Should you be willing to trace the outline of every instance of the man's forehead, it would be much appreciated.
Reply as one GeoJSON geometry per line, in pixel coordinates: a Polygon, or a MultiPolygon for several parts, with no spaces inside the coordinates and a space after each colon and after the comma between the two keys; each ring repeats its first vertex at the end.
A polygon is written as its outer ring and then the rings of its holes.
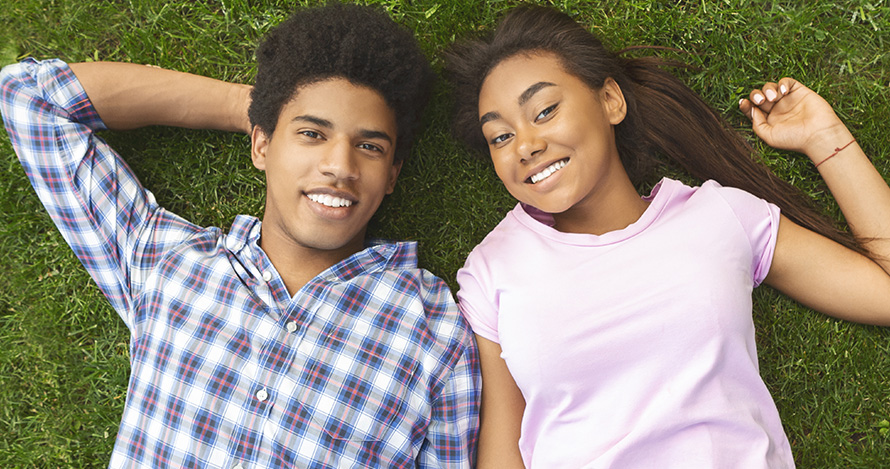
{"type": "Polygon", "coordinates": [[[331,77],[318,78],[303,82],[297,85],[289,98],[288,103],[292,102],[307,95],[311,98],[319,99],[323,100],[339,93],[339,89],[346,88],[353,90],[360,91],[364,94],[374,95],[379,100],[386,102],[381,92],[367,85],[355,82],[345,77],[339,76],[329,76],[331,77]]]}
{"type": "Polygon", "coordinates": [[[289,122],[297,120],[329,128],[336,128],[342,126],[384,132],[395,138],[396,123],[394,111],[385,101],[382,95],[372,88],[354,83],[344,78],[334,77],[300,85],[282,110],[280,119],[289,122]]]}

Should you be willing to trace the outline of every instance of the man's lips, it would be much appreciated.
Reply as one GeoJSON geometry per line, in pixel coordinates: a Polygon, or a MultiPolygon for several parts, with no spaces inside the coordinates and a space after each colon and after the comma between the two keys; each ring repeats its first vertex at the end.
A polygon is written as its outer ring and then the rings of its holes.
{"type": "Polygon", "coordinates": [[[307,194],[307,197],[314,202],[330,207],[336,208],[343,207],[348,207],[354,203],[350,200],[339,197],[323,194],[307,194]]]}
{"type": "Polygon", "coordinates": [[[326,188],[317,188],[304,193],[308,199],[316,203],[329,207],[334,208],[349,207],[358,202],[358,198],[348,192],[326,188]]]}

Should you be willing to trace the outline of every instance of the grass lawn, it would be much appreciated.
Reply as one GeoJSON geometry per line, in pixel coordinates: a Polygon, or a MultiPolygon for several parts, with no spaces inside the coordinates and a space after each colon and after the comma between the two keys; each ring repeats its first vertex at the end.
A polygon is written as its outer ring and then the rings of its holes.
{"type": "MultiPolygon", "coordinates": [[[[63,242],[34,195],[4,133],[0,137],[0,355],[0,467],[86,467],[107,465],[125,398],[128,375],[128,332],[63,242]]],[[[643,44],[676,47],[689,53],[671,55],[697,67],[679,73],[688,83],[748,135],[752,135],[736,106],[740,97],[765,80],[791,75],[820,92],[838,111],[882,173],[890,177],[890,5],[883,1],[639,1],[616,2],[550,1],[592,28],[614,48],[643,44]]],[[[764,287],[755,292],[755,317],[762,374],[775,397],[799,467],[885,467],[890,448],[890,329],[855,325],[825,318],[764,287]]],[[[15,0],[0,6],[0,65],[28,56],[76,61],[111,60],[145,63],[241,82],[252,81],[252,54],[259,36],[286,17],[296,1],[15,0]]],[[[441,82],[424,133],[395,190],[371,225],[373,235],[420,240],[423,265],[451,283],[463,259],[513,204],[487,163],[470,159],[448,134],[448,96],[441,82]]],[[[262,214],[263,178],[249,163],[247,136],[151,127],[134,132],[105,134],[165,207],[197,223],[227,227],[237,213],[262,214]]],[[[400,22],[415,31],[437,68],[442,68],[438,53],[458,35],[492,26],[513,1],[377,1],[400,22]]],[[[773,170],[809,193],[833,217],[839,213],[806,158],[762,148],[773,170]]]]}

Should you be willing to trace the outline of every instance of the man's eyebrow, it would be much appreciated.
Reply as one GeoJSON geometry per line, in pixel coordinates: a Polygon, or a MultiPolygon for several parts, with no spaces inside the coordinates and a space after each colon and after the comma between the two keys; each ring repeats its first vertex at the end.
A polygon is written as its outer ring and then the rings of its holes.
{"type": "Polygon", "coordinates": [[[391,136],[384,131],[370,130],[363,129],[359,133],[362,138],[371,139],[380,139],[392,144],[393,141],[391,136]]]}
{"type": "Polygon", "coordinates": [[[316,116],[310,115],[300,115],[293,118],[292,122],[298,121],[302,121],[311,123],[322,127],[329,128],[333,128],[333,123],[330,121],[316,116]]]}
{"type": "Polygon", "coordinates": [[[553,83],[549,82],[539,82],[532,85],[528,88],[519,96],[518,101],[519,106],[524,105],[528,100],[532,98],[534,94],[544,88],[552,86],[557,86],[553,83]]]}

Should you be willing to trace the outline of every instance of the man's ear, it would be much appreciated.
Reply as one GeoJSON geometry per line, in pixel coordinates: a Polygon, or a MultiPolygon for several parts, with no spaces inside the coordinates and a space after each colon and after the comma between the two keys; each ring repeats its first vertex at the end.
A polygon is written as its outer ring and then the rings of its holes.
{"type": "Polygon", "coordinates": [[[386,194],[391,194],[394,190],[395,185],[403,163],[403,161],[398,161],[393,163],[390,173],[388,182],[386,190],[386,194]]]}
{"type": "Polygon", "coordinates": [[[266,154],[270,142],[270,138],[258,125],[254,125],[251,134],[251,156],[253,164],[256,168],[262,171],[266,170],[266,154]]]}
{"type": "Polygon", "coordinates": [[[612,125],[616,125],[622,122],[626,116],[627,111],[625,98],[618,84],[612,77],[606,79],[600,91],[600,98],[607,117],[612,125]]]}

